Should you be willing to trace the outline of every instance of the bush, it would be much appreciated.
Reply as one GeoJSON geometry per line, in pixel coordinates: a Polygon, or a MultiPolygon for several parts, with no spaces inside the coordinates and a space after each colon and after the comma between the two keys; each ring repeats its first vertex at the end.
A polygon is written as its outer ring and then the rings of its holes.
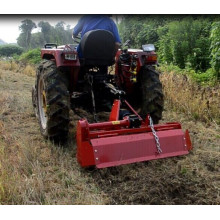
{"type": "Polygon", "coordinates": [[[212,86],[216,84],[217,82],[215,75],[215,72],[212,67],[205,71],[207,72],[197,72],[194,70],[189,68],[183,69],[182,69],[179,67],[171,64],[169,65],[163,64],[157,69],[161,72],[165,72],[180,75],[184,75],[190,77],[190,79],[194,82],[196,82],[200,84],[201,85],[212,85],[212,86]]]}
{"type": "Polygon", "coordinates": [[[192,17],[186,17],[179,21],[173,21],[169,23],[162,27],[158,28],[159,41],[158,43],[159,51],[158,51],[161,61],[169,64],[173,63],[183,69],[189,67],[197,71],[205,71],[210,68],[210,59],[209,55],[210,41],[209,36],[211,25],[210,21],[207,19],[196,19],[192,17]]]}
{"type": "Polygon", "coordinates": [[[30,50],[22,54],[18,59],[20,61],[26,63],[34,64],[38,64],[41,60],[41,49],[39,48],[35,48],[37,49],[30,50]]]}
{"type": "Polygon", "coordinates": [[[215,84],[215,73],[211,67],[210,70],[209,68],[206,72],[200,73],[194,73],[192,74],[192,78],[197,82],[203,84],[215,84]]]}
{"type": "Polygon", "coordinates": [[[213,23],[210,37],[211,41],[211,64],[216,73],[216,75],[219,79],[220,77],[220,39],[220,22],[216,22],[214,23],[213,23]]]}
{"type": "Polygon", "coordinates": [[[151,43],[155,44],[159,63],[169,65],[171,65],[171,69],[179,67],[178,72],[193,72],[195,73],[190,75],[197,81],[203,83],[209,82],[209,76],[211,83],[216,80],[212,77],[220,79],[220,19],[219,15],[207,15],[209,16],[201,15],[172,15],[170,16],[166,15],[162,16],[152,15],[124,15],[119,25],[119,30],[122,42],[128,39],[131,39],[131,47],[140,48],[142,44],[151,43]]]}
{"type": "Polygon", "coordinates": [[[24,49],[20,47],[15,45],[10,45],[10,44],[8,45],[4,45],[0,46],[0,56],[5,56],[9,57],[15,55],[15,54],[19,55],[22,54],[23,50],[24,49]]]}

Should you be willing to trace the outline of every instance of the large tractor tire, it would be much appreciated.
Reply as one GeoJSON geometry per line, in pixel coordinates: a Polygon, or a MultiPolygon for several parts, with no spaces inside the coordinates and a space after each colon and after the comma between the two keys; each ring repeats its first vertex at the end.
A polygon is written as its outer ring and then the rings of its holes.
{"type": "Polygon", "coordinates": [[[39,65],[36,76],[36,82],[35,86],[32,90],[32,100],[35,111],[36,116],[39,122],[41,134],[46,138],[52,139],[55,141],[64,141],[67,139],[69,128],[69,121],[70,99],[68,89],[69,82],[67,76],[64,71],[56,67],[55,63],[53,61],[45,60],[39,65]]]}
{"type": "Polygon", "coordinates": [[[141,71],[140,74],[140,80],[141,84],[140,88],[141,96],[141,104],[140,108],[141,108],[140,114],[143,119],[145,119],[146,115],[149,113],[152,119],[154,124],[158,124],[160,119],[162,118],[162,115],[164,103],[164,97],[162,89],[162,85],[159,78],[159,72],[155,71],[153,67],[148,66],[144,66],[141,71]]]}

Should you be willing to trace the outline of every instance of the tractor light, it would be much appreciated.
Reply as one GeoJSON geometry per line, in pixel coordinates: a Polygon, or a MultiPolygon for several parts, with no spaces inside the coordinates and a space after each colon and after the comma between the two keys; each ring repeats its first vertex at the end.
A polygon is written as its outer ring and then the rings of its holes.
{"type": "Polygon", "coordinates": [[[69,54],[65,54],[65,59],[68,60],[76,60],[77,59],[77,55],[75,54],[70,53],[72,54],[67,53],[69,54]]]}
{"type": "Polygon", "coordinates": [[[155,54],[151,55],[147,55],[146,58],[146,62],[156,62],[157,60],[157,55],[155,54]]]}

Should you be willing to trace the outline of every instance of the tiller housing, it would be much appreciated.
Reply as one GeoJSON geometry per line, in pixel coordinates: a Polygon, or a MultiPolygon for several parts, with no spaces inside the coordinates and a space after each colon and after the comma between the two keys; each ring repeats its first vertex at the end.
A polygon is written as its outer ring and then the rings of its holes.
{"type": "Polygon", "coordinates": [[[183,155],[188,154],[192,147],[188,130],[183,132],[179,123],[170,123],[153,125],[151,118],[149,114],[144,121],[129,104],[127,101],[115,100],[110,114],[109,121],[89,124],[86,119],[82,119],[78,122],[77,129],[77,157],[78,161],[82,167],[96,165],[97,168],[102,168],[115,166],[137,162],[145,161],[183,155]],[[121,120],[119,120],[121,102],[133,113],[130,115],[126,116],[121,120]]]}

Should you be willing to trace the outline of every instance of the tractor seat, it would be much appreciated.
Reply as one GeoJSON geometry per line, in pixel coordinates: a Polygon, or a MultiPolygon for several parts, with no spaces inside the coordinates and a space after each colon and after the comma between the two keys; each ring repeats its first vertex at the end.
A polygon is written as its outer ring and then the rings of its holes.
{"type": "Polygon", "coordinates": [[[104,30],[93,30],[88,32],[83,36],[83,37],[80,44],[82,53],[83,55],[83,61],[84,65],[89,66],[87,65],[98,66],[109,66],[113,65],[114,61],[115,51],[115,42],[113,34],[111,32],[104,30]]]}

